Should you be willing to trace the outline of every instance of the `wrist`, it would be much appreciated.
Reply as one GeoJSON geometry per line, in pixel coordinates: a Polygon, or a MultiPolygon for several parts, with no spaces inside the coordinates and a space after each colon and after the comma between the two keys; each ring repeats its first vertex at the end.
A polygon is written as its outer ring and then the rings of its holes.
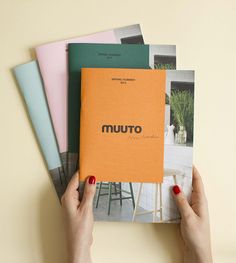
{"type": "Polygon", "coordinates": [[[79,247],[81,248],[77,248],[71,253],[70,254],[70,261],[68,262],[73,263],[90,263],[92,262],[91,253],[90,247],[79,247]]]}
{"type": "Polygon", "coordinates": [[[211,248],[199,248],[195,249],[185,249],[184,254],[184,263],[212,263],[213,261],[212,257],[211,248]]]}

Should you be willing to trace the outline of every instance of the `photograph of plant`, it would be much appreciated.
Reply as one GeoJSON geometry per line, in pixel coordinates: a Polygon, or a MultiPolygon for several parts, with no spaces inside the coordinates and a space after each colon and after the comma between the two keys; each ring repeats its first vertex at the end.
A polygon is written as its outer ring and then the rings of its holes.
{"type": "Polygon", "coordinates": [[[171,94],[170,103],[171,111],[173,118],[174,124],[176,128],[178,138],[177,141],[178,143],[183,144],[187,142],[192,142],[193,138],[193,127],[194,105],[194,99],[193,95],[190,91],[186,90],[181,91],[173,90],[171,94]]]}
{"type": "Polygon", "coordinates": [[[149,45],[149,64],[150,68],[155,69],[161,69],[172,70],[176,69],[176,46],[174,45],[149,45]]]}
{"type": "Polygon", "coordinates": [[[164,63],[157,63],[155,64],[154,65],[154,69],[163,69],[168,70],[175,69],[175,65],[174,64],[164,63]]]}
{"type": "Polygon", "coordinates": [[[168,70],[175,69],[176,67],[176,58],[175,56],[161,55],[154,55],[154,69],[164,69],[168,70]]]}

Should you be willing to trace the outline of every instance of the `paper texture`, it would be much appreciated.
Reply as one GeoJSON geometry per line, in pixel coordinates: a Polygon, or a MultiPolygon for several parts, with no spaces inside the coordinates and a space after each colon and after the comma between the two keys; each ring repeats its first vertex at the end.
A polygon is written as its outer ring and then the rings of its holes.
{"type": "MultiPolygon", "coordinates": [[[[68,108],[68,125],[69,151],[78,153],[79,147],[79,138],[80,116],[81,72],[81,67],[112,68],[155,68],[176,68],[176,49],[175,45],[150,45],[128,44],[103,44],[73,43],[68,45],[68,60],[69,64],[68,68],[69,72],[69,85],[68,108]]],[[[74,165],[74,172],[76,168],[76,165],[74,165]]]]}
{"type": "MultiPolygon", "coordinates": [[[[133,41],[132,37],[135,37],[135,43],[143,43],[143,39],[139,25],[133,25],[120,28],[85,36],[54,42],[36,47],[36,53],[45,88],[48,103],[53,124],[55,131],[60,153],[68,152],[67,133],[67,89],[68,85],[67,64],[67,43],[74,43],[93,42],[98,43],[120,43],[124,41],[128,42],[133,41]]],[[[73,159],[77,160],[77,155],[74,156],[72,151],[72,165],[74,164],[73,159]]]]}
{"type": "Polygon", "coordinates": [[[164,134],[164,116],[166,72],[165,71],[133,69],[96,69],[82,68],[82,101],[81,112],[80,179],[83,180],[89,174],[96,174],[97,181],[122,182],[162,182],[163,178],[164,134]]]}
{"type": "MultiPolygon", "coordinates": [[[[156,70],[128,69],[82,68],[82,89],[80,162],[81,174],[81,180],[90,175],[95,175],[97,179],[97,189],[93,206],[94,217],[96,221],[118,221],[147,223],[152,222],[172,223],[179,222],[180,216],[172,196],[171,190],[174,184],[180,185],[185,195],[190,198],[192,190],[193,133],[194,121],[194,71],[188,70],[156,70]],[[152,118],[150,117],[158,114],[159,105],[162,105],[163,112],[162,118],[163,124],[161,132],[163,136],[162,147],[155,140],[155,134],[146,136],[146,122],[151,121],[151,127],[157,129],[161,121],[160,117],[152,118]],[[163,97],[158,94],[154,94],[147,99],[151,92],[149,83],[153,83],[157,92],[160,86],[157,80],[153,81],[153,75],[164,76],[164,103],[161,104],[163,97]],[[131,96],[129,87],[138,83],[135,79],[142,76],[141,72],[148,72],[150,78],[136,88],[131,96]],[[134,121],[131,125],[143,127],[142,132],[128,129],[124,126],[134,121]],[[151,105],[159,104],[156,110],[152,112],[151,105]],[[152,166],[162,162],[162,172],[159,167],[152,166]],[[132,137],[133,143],[130,148],[129,142],[132,137]],[[150,139],[154,145],[149,145],[150,139]],[[135,75],[129,74],[136,71],[135,75]],[[149,105],[144,105],[147,101],[149,105]],[[152,158],[156,158],[154,163],[152,158]],[[125,96],[126,92],[129,96],[125,96]]],[[[80,181],[80,196],[82,196],[84,184],[80,181]]]]}
{"type": "Polygon", "coordinates": [[[14,68],[14,72],[22,94],[26,104],[27,109],[38,140],[40,146],[49,171],[52,177],[57,193],[60,198],[65,189],[66,184],[65,175],[59,153],[56,140],[53,129],[45,96],[42,82],[37,63],[36,60],[28,63],[20,65],[14,68]]]}

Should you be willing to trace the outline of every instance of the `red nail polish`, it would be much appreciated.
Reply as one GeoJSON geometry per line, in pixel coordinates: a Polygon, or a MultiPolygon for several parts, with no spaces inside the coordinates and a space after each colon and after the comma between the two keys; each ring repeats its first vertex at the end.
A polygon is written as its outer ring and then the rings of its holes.
{"type": "Polygon", "coordinates": [[[96,180],[96,177],[94,176],[90,176],[88,181],[90,185],[91,184],[95,184],[96,180]]]}
{"type": "Polygon", "coordinates": [[[174,185],[172,189],[175,195],[178,195],[181,191],[178,185],[175,185],[175,187],[174,185]]]}

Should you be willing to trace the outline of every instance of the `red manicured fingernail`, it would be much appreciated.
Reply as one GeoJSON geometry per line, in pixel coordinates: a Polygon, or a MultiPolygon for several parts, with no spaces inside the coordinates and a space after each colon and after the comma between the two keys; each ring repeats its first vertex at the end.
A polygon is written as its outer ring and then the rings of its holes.
{"type": "Polygon", "coordinates": [[[175,195],[178,195],[181,191],[178,185],[175,185],[175,187],[174,185],[172,189],[175,195]]]}
{"type": "Polygon", "coordinates": [[[90,176],[88,181],[90,185],[91,184],[95,184],[96,180],[96,177],[94,176],[90,176]]]}

